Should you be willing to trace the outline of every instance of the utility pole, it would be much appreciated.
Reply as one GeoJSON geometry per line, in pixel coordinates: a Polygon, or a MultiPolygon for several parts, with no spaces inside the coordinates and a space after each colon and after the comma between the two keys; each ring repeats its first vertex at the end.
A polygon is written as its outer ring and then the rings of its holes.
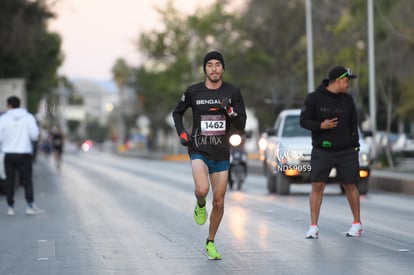
{"type": "Polygon", "coordinates": [[[373,23],[374,19],[373,8],[373,0],[367,0],[368,22],[368,53],[369,61],[368,59],[369,82],[369,108],[371,125],[374,136],[377,130],[376,111],[376,95],[375,88],[376,90],[375,79],[375,70],[374,47],[374,30],[373,23]]]}
{"type": "Polygon", "coordinates": [[[314,74],[313,53],[313,42],[312,21],[312,11],[311,0],[305,0],[306,10],[306,24],[307,46],[307,58],[308,86],[308,92],[312,92],[314,89],[314,74]]]}

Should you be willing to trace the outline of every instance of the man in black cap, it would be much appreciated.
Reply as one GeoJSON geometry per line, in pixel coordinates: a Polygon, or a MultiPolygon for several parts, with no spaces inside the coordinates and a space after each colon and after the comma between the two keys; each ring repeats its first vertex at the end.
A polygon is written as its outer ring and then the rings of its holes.
{"type": "Polygon", "coordinates": [[[329,71],[328,79],[324,79],[318,88],[313,92],[308,94],[303,104],[300,119],[301,126],[312,131],[311,177],[312,185],[312,190],[310,194],[310,206],[311,224],[305,236],[307,238],[318,238],[319,231],[318,224],[320,209],[322,202],[323,192],[330,173],[331,169],[335,167],[339,178],[345,191],[353,216],[353,223],[346,235],[350,237],[360,236],[363,232],[360,217],[360,209],[359,192],[356,184],[359,178],[359,161],[358,154],[359,148],[358,121],[356,108],[352,97],[347,92],[350,79],[357,78],[350,69],[342,66],[336,66],[329,71]]]}
{"type": "Polygon", "coordinates": [[[188,146],[188,151],[191,161],[192,171],[195,188],[196,203],[194,211],[194,218],[197,224],[202,225],[207,221],[206,199],[211,185],[213,193],[212,209],[210,219],[209,232],[206,243],[206,249],[209,259],[222,259],[215,246],[214,239],[224,213],[224,200],[227,187],[230,151],[229,146],[229,132],[231,125],[241,132],[245,129],[246,115],[244,102],[240,90],[231,84],[223,81],[223,75],[225,67],[223,56],[218,51],[211,51],[204,56],[203,69],[206,77],[205,81],[189,86],[184,93],[173,112],[174,123],[182,145],[188,146]],[[183,116],[188,108],[192,108],[192,130],[190,135],[186,130],[183,123],[183,116]]]}

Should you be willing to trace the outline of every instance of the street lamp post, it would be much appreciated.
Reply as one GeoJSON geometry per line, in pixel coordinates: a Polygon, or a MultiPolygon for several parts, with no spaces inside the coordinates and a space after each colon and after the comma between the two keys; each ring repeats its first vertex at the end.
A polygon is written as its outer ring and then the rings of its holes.
{"type": "Polygon", "coordinates": [[[311,0],[305,0],[306,10],[306,24],[307,46],[307,61],[308,83],[308,92],[312,92],[314,89],[314,74],[313,53],[313,42],[312,21],[312,11],[311,0]]]}
{"type": "Polygon", "coordinates": [[[368,22],[368,55],[369,61],[368,59],[369,75],[369,108],[370,114],[371,128],[374,135],[377,131],[376,122],[376,110],[375,77],[375,71],[374,48],[374,41],[373,18],[373,0],[367,0],[368,22]]]}

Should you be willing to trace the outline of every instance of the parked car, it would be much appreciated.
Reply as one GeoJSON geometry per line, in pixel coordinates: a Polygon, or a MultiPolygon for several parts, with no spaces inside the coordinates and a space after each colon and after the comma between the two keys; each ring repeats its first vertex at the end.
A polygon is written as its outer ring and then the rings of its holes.
{"type": "MultiPolygon", "coordinates": [[[[264,168],[267,181],[267,188],[269,193],[277,193],[281,195],[288,195],[290,192],[290,184],[295,183],[310,183],[310,179],[311,167],[310,163],[312,146],[311,141],[311,131],[303,128],[299,125],[300,115],[300,109],[289,109],[281,112],[277,118],[273,128],[267,131],[266,146],[264,150],[264,168]]],[[[370,172],[370,156],[369,147],[360,136],[360,149],[359,156],[360,172],[359,170],[360,179],[358,186],[360,194],[366,194],[368,190],[368,184],[370,172]]],[[[336,170],[334,167],[330,173],[330,182],[339,182],[337,176],[336,170]]]]}

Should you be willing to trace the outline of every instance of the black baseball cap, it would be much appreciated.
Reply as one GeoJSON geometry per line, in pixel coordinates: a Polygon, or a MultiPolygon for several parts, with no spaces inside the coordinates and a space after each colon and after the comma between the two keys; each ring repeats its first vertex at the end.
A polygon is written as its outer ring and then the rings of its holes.
{"type": "Polygon", "coordinates": [[[357,76],[353,74],[350,68],[346,68],[342,66],[334,66],[329,72],[329,77],[328,75],[329,80],[333,80],[347,77],[347,78],[351,79],[355,79],[357,76]]]}

